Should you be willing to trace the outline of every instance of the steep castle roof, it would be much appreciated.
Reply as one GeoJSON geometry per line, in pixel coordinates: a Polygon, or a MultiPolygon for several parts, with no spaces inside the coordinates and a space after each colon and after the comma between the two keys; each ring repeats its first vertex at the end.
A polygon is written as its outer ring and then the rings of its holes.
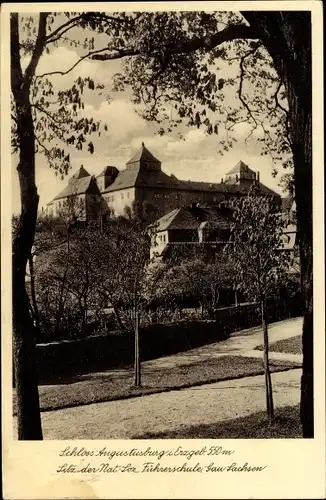
{"type": "Polygon", "coordinates": [[[160,170],[152,171],[146,171],[140,168],[134,169],[120,171],[113,183],[105,190],[105,193],[133,187],[145,188],[150,187],[172,189],[182,189],[181,182],[175,178],[168,175],[160,170]]]}
{"type": "Polygon", "coordinates": [[[250,167],[240,160],[227,174],[228,175],[233,174],[250,173],[255,174],[255,172],[249,168],[250,167]]]}
{"type": "Polygon", "coordinates": [[[142,161],[146,161],[160,163],[160,161],[156,158],[154,156],[145,146],[143,142],[141,147],[132,157],[126,164],[127,165],[137,162],[142,161]]]}
{"type": "MultiPolygon", "coordinates": [[[[175,190],[182,191],[190,191],[188,190],[198,191],[235,194],[247,194],[250,187],[246,186],[242,187],[234,184],[222,183],[214,183],[191,181],[186,181],[178,179],[173,175],[170,176],[160,170],[154,171],[145,171],[140,168],[120,171],[114,182],[103,192],[112,192],[134,187],[143,188],[149,187],[175,190]]],[[[278,196],[276,192],[257,181],[256,185],[263,194],[270,196],[278,196]]]]}
{"type": "Polygon", "coordinates": [[[90,175],[83,166],[82,164],[81,166],[77,171],[69,180],[70,181],[77,179],[81,179],[90,176],[90,175]]]}
{"type": "Polygon", "coordinates": [[[90,175],[80,178],[76,177],[72,177],[67,186],[53,199],[55,200],[72,196],[84,194],[100,194],[99,188],[98,188],[95,177],[90,175]]]}

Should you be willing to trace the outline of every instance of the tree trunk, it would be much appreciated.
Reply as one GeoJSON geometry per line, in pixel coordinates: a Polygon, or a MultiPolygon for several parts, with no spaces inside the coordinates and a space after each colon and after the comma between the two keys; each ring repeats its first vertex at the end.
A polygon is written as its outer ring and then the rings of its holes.
{"type": "Polygon", "coordinates": [[[135,387],[140,387],[141,385],[141,381],[140,362],[140,358],[139,337],[139,315],[138,311],[135,311],[134,319],[135,323],[134,331],[135,333],[135,349],[134,370],[134,383],[135,387]]]}
{"type": "Polygon", "coordinates": [[[267,409],[268,419],[270,425],[274,423],[274,410],[273,397],[271,376],[269,366],[269,350],[268,331],[267,322],[266,305],[265,300],[263,297],[261,300],[261,313],[263,333],[263,338],[264,350],[263,354],[264,370],[265,379],[266,399],[266,405],[267,409]]]}
{"type": "Polygon", "coordinates": [[[200,316],[201,320],[203,320],[204,314],[204,304],[203,300],[201,300],[199,301],[200,309],[200,316]]]}
{"type": "Polygon", "coordinates": [[[60,339],[60,334],[61,322],[63,315],[68,292],[67,279],[70,263],[70,235],[69,228],[68,226],[67,235],[67,245],[66,264],[62,280],[61,279],[59,294],[58,305],[55,317],[54,339],[60,339]]]}
{"type": "Polygon", "coordinates": [[[33,257],[31,254],[29,257],[30,284],[31,288],[31,297],[32,301],[34,318],[35,322],[36,336],[38,340],[40,337],[40,325],[38,307],[36,297],[35,276],[34,268],[33,257]]]}
{"type": "Polygon", "coordinates": [[[38,389],[36,373],[36,355],[35,330],[29,308],[29,302],[25,282],[26,268],[34,240],[38,205],[39,199],[35,183],[35,136],[29,95],[31,80],[33,76],[44,46],[47,14],[41,13],[38,33],[33,54],[23,76],[20,60],[19,27],[18,13],[12,13],[10,19],[11,42],[11,89],[13,94],[16,114],[16,123],[19,146],[19,161],[17,169],[19,178],[21,201],[21,211],[17,231],[13,241],[12,287],[13,291],[13,346],[17,402],[18,440],[42,440],[42,432],[38,389]]]}
{"type": "Polygon", "coordinates": [[[295,43],[299,44],[300,68],[300,75],[286,74],[285,84],[287,89],[289,106],[289,121],[290,125],[294,166],[295,197],[297,214],[297,227],[300,251],[301,273],[301,284],[304,306],[304,317],[302,343],[303,349],[303,364],[301,384],[301,399],[300,412],[304,438],[312,438],[314,434],[314,411],[313,388],[313,286],[312,203],[312,103],[311,80],[311,33],[310,16],[305,16],[305,23],[297,25],[295,43]]]}
{"type": "Polygon", "coordinates": [[[277,71],[285,86],[289,107],[288,119],[290,140],[293,154],[294,170],[295,196],[297,215],[297,229],[300,252],[301,274],[301,285],[304,307],[304,319],[302,336],[303,356],[303,364],[301,384],[301,401],[300,408],[303,437],[313,438],[314,434],[313,362],[313,265],[312,224],[312,101],[311,16],[310,12],[253,12],[243,13],[246,18],[257,30],[265,44],[273,60],[277,71]]]}
{"type": "Polygon", "coordinates": [[[304,315],[302,343],[303,351],[303,364],[301,384],[301,400],[300,411],[304,437],[312,438],[314,434],[314,413],[313,390],[313,261],[312,238],[312,166],[311,125],[312,121],[311,110],[303,108],[295,97],[291,101],[291,119],[295,131],[293,149],[294,161],[296,166],[294,179],[295,183],[297,215],[297,227],[300,251],[301,275],[301,288],[303,297],[304,315]]]}
{"type": "Polygon", "coordinates": [[[15,373],[15,379],[17,399],[18,440],[42,440],[42,433],[39,400],[36,372],[36,355],[35,330],[29,308],[29,302],[25,282],[26,268],[34,240],[39,196],[35,184],[35,163],[34,148],[33,125],[31,114],[26,107],[20,118],[20,156],[18,170],[21,194],[21,213],[17,231],[13,243],[13,331],[14,335],[13,342],[15,373]]]}

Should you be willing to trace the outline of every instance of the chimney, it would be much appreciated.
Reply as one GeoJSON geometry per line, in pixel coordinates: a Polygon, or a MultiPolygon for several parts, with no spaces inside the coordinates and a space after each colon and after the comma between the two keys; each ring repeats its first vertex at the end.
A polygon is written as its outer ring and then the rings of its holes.
{"type": "Polygon", "coordinates": [[[258,170],[257,175],[257,180],[259,184],[260,181],[260,174],[258,170]]]}
{"type": "Polygon", "coordinates": [[[225,183],[224,182],[222,177],[221,180],[221,184],[225,183]]]}

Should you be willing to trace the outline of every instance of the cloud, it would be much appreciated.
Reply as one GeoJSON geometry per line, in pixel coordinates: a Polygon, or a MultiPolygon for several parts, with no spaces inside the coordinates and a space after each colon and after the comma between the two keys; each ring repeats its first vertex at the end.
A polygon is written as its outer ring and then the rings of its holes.
{"type": "MultiPolygon", "coordinates": [[[[116,60],[105,62],[93,61],[90,59],[84,59],[71,71],[65,75],[49,75],[48,77],[57,89],[69,88],[72,84],[79,76],[83,78],[88,77],[92,77],[97,83],[101,83],[111,89],[113,75],[121,70],[121,60],[116,60]]],[[[79,60],[81,56],[73,48],[69,48],[65,46],[60,46],[51,50],[49,54],[43,53],[36,70],[36,75],[41,75],[58,71],[63,73],[71,69],[79,60]]],[[[22,68],[25,69],[31,58],[26,56],[22,58],[22,68]]]]}
{"type": "Polygon", "coordinates": [[[102,134],[102,138],[101,142],[105,141],[106,146],[115,147],[115,148],[130,141],[136,136],[141,136],[148,133],[148,125],[136,112],[132,103],[119,99],[109,102],[103,102],[98,109],[91,105],[85,106],[84,112],[85,116],[92,117],[97,121],[107,125],[108,130],[102,134]]]}
{"type": "Polygon", "coordinates": [[[184,135],[184,139],[180,140],[176,140],[172,142],[168,143],[165,152],[167,156],[176,156],[184,158],[186,156],[191,157],[193,154],[198,153],[202,150],[202,145],[207,142],[208,138],[203,129],[191,129],[184,135]]]}
{"type": "MultiPolygon", "coordinates": [[[[36,71],[36,75],[40,75],[44,73],[59,71],[65,72],[69,69],[78,61],[79,57],[75,50],[62,46],[54,48],[49,54],[43,53],[39,61],[36,71]]],[[[78,68],[78,72],[83,71],[83,67],[94,63],[85,60],[81,62],[78,68]]],[[[31,58],[26,56],[22,58],[22,68],[25,69],[31,58]]]]}

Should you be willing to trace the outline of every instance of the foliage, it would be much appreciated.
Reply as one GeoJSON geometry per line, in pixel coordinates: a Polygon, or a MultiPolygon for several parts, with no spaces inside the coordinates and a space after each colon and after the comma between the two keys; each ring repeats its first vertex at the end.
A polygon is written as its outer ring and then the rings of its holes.
{"type": "Polygon", "coordinates": [[[149,258],[149,237],[146,230],[133,219],[110,219],[102,230],[97,223],[81,223],[75,220],[76,211],[72,211],[73,203],[62,210],[59,218],[40,220],[34,249],[38,303],[43,334],[49,339],[58,338],[62,335],[68,336],[83,335],[90,331],[89,319],[105,330],[108,309],[113,308],[120,328],[129,329],[133,327],[134,309],[139,307],[143,300],[146,273],[145,268],[149,258]]]}
{"type": "Polygon", "coordinates": [[[98,293],[113,307],[118,318],[120,325],[129,329],[133,327],[135,310],[138,310],[143,301],[146,276],[146,268],[149,261],[149,254],[150,236],[147,230],[139,219],[119,217],[110,220],[102,235],[98,239],[98,245],[93,251],[98,263],[97,274],[98,293]],[[120,320],[125,317],[125,324],[120,320]]]}
{"type": "MultiPolygon", "coordinates": [[[[130,85],[133,93],[133,102],[140,107],[139,112],[145,119],[159,124],[159,134],[172,133],[175,129],[182,138],[181,125],[201,127],[209,134],[217,134],[217,151],[222,155],[230,149],[236,141],[237,125],[247,125],[248,139],[255,134],[255,139],[260,142],[263,155],[271,155],[274,165],[274,176],[277,172],[277,167],[281,162],[284,168],[292,168],[291,147],[288,119],[288,107],[283,83],[276,72],[271,58],[262,42],[249,29],[245,18],[241,13],[225,12],[199,12],[142,12],[135,19],[135,14],[130,14],[130,20],[133,24],[133,32],[131,36],[129,23],[122,25],[117,37],[111,33],[108,53],[91,55],[94,60],[107,60],[120,53],[133,55],[123,59],[123,71],[115,76],[115,90],[121,91],[130,85]]],[[[282,179],[286,187],[291,181],[291,175],[282,179]]],[[[114,17],[119,20],[120,14],[115,12],[114,17]]]]}
{"type": "MultiPolygon", "coordinates": [[[[79,57],[74,65],[66,71],[56,71],[33,75],[30,96],[38,152],[43,154],[60,175],[66,174],[70,161],[69,151],[71,146],[80,149],[86,147],[91,154],[94,150],[93,141],[87,141],[87,135],[101,135],[101,125],[85,115],[84,109],[88,94],[93,91],[102,94],[105,90],[103,84],[89,77],[78,77],[69,88],[62,89],[53,83],[56,76],[69,74],[83,59],[105,60],[122,59],[122,72],[115,75],[113,88],[119,92],[130,85],[133,93],[133,102],[139,106],[138,111],[145,119],[158,123],[160,135],[175,130],[182,136],[179,128],[182,124],[204,128],[208,134],[216,134],[218,152],[222,155],[230,149],[236,140],[237,125],[248,124],[248,140],[253,134],[261,144],[263,154],[271,154],[275,168],[281,161],[284,167],[291,167],[290,140],[288,125],[288,112],[283,83],[276,74],[272,61],[261,41],[246,33],[247,23],[242,14],[231,12],[166,12],[110,13],[100,12],[78,13],[46,13],[45,37],[42,42],[42,51],[48,53],[56,47],[67,46],[75,49],[79,57]],[[107,41],[101,48],[97,39],[107,41]],[[239,35],[235,32],[230,32],[239,28],[239,35]]],[[[21,36],[21,58],[26,59],[32,54],[36,43],[38,26],[35,16],[20,16],[21,36]]],[[[19,147],[15,123],[15,106],[14,101],[12,105],[13,131],[12,137],[14,151],[19,147]]],[[[291,176],[284,177],[285,187],[291,180],[291,176]]]]}
{"type": "Polygon", "coordinates": [[[42,13],[39,17],[16,14],[12,14],[12,50],[16,57],[12,61],[13,68],[11,114],[12,121],[11,142],[13,153],[19,153],[22,139],[20,129],[20,116],[22,112],[19,93],[28,93],[28,103],[31,109],[33,124],[33,133],[35,144],[35,153],[39,153],[44,155],[50,167],[54,169],[56,174],[63,178],[70,168],[70,151],[71,147],[81,150],[86,148],[89,153],[94,153],[94,145],[90,136],[101,135],[101,124],[91,116],[87,116],[84,102],[92,91],[101,95],[104,89],[104,84],[96,82],[91,76],[83,77],[79,76],[66,88],[54,81],[53,75],[65,75],[73,71],[76,66],[91,53],[95,50],[95,39],[84,36],[84,41],[76,41],[68,35],[77,26],[81,27],[84,20],[90,18],[92,14],[84,13],[42,13]],[[50,71],[43,73],[37,73],[40,57],[45,53],[49,54],[55,47],[72,46],[81,56],[73,66],[65,71],[50,71]],[[18,88],[19,80],[24,83],[18,88]],[[13,47],[16,42],[19,47],[13,47]]]}
{"type": "Polygon", "coordinates": [[[208,262],[204,257],[203,248],[199,248],[180,259],[178,254],[176,259],[172,257],[165,263],[153,265],[150,273],[148,277],[148,285],[151,291],[150,297],[153,304],[160,304],[164,305],[166,310],[176,308],[182,309],[188,303],[199,304],[203,312],[204,308],[212,312],[218,305],[221,290],[232,289],[233,285],[231,278],[231,270],[225,258],[222,254],[217,254],[208,262]]]}

